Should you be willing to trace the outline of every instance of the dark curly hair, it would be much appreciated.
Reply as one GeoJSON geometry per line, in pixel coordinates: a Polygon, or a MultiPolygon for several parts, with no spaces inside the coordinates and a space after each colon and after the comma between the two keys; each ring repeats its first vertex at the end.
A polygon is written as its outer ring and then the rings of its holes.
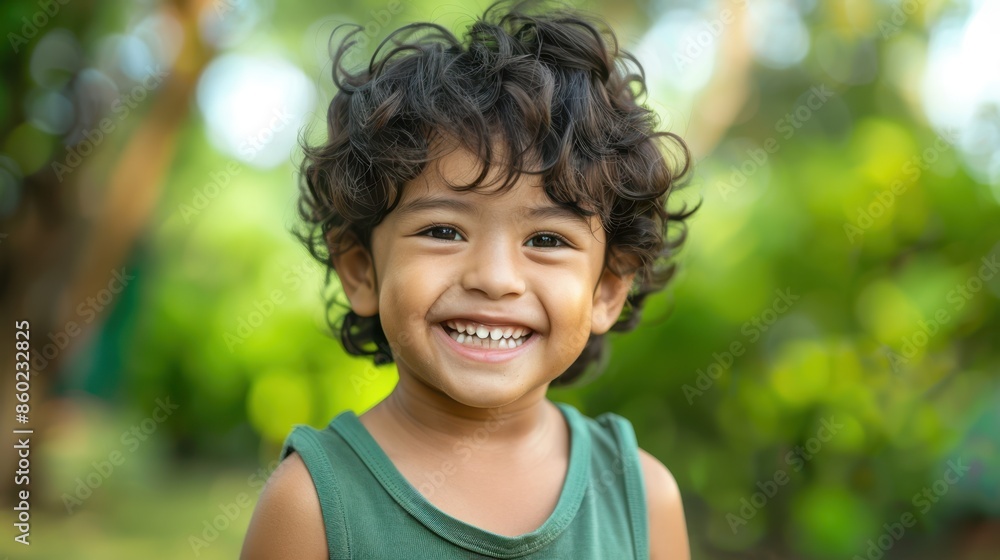
{"type": "MultiPolygon", "coordinates": [[[[637,324],[646,296],[662,288],[674,274],[675,265],[669,261],[686,237],[685,221],[699,206],[673,213],[667,209],[667,198],[689,170],[691,157],[684,141],[674,133],[656,131],[657,116],[637,100],[645,94],[645,78],[640,63],[620,46],[607,24],[567,8],[543,10],[541,4],[497,2],[469,27],[462,40],[435,23],[412,23],[392,32],[376,49],[365,69],[344,69],[345,56],[358,41],[362,28],[350,25],[333,57],[333,80],[338,88],[327,112],[327,139],[319,145],[303,144],[298,211],[304,223],[293,232],[327,268],[326,284],[329,288],[333,268],[331,257],[360,242],[370,252],[372,230],[394,209],[404,184],[418,176],[431,159],[435,139],[452,138],[483,160],[482,173],[469,185],[450,185],[458,191],[481,187],[494,163],[501,166],[499,193],[508,190],[523,173],[539,174],[549,199],[586,217],[597,213],[608,237],[605,265],[617,274],[637,273],[622,314],[611,330],[628,331],[637,324]],[[668,237],[668,225],[679,225],[679,236],[668,237]],[[498,139],[504,154],[496,153],[498,139]]],[[[392,351],[377,316],[361,317],[348,308],[346,314],[330,319],[333,305],[345,306],[336,291],[327,302],[327,318],[349,354],[372,356],[376,365],[393,362],[392,351]]],[[[604,337],[592,335],[578,359],[553,384],[567,384],[604,355],[604,337]]]]}

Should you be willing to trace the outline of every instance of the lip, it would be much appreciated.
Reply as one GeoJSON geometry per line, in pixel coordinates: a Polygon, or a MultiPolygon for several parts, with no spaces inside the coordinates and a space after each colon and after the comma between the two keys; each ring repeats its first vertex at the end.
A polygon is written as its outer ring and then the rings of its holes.
{"type": "Polygon", "coordinates": [[[450,320],[457,320],[482,324],[488,326],[507,326],[527,328],[534,332],[537,330],[529,325],[525,324],[518,319],[510,316],[493,315],[478,313],[468,313],[470,314],[457,315],[440,320],[439,323],[444,323],[450,320]]]}
{"type": "Polygon", "coordinates": [[[449,347],[457,354],[470,360],[488,363],[500,363],[510,361],[527,351],[538,337],[537,333],[533,333],[525,342],[513,349],[477,349],[459,343],[450,337],[443,324],[439,323],[434,326],[435,336],[443,339],[443,343],[449,347]]]}

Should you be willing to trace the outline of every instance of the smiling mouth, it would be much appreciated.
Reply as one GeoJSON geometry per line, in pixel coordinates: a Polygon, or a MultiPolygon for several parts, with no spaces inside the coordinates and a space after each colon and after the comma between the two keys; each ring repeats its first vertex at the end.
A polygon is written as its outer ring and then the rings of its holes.
{"type": "Polygon", "coordinates": [[[448,320],[441,324],[447,334],[458,343],[472,348],[493,349],[512,349],[520,346],[533,335],[533,331],[525,327],[505,326],[490,326],[468,321],[456,320],[448,320]]]}

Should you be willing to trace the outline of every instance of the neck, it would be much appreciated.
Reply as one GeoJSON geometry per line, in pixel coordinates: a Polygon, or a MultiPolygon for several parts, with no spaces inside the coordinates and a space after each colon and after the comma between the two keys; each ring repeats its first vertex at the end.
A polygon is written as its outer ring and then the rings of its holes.
{"type": "MultiPolygon", "coordinates": [[[[458,441],[475,442],[477,449],[508,454],[514,446],[531,446],[550,435],[554,427],[553,405],[544,397],[547,386],[538,387],[511,404],[493,408],[472,407],[456,401],[447,395],[405,375],[401,375],[398,383],[389,396],[370,411],[400,434],[410,436],[412,442],[444,452],[450,452],[458,441]]],[[[561,421],[561,415],[555,410],[556,415],[561,421]]]]}

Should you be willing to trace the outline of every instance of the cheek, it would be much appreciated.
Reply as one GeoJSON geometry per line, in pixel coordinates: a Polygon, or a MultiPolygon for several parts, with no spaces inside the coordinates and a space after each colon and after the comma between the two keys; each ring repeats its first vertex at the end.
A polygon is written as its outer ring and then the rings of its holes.
{"type": "Polygon", "coordinates": [[[428,273],[427,268],[409,264],[405,266],[397,266],[392,274],[380,285],[379,306],[384,331],[388,337],[405,337],[407,332],[426,327],[428,313],[440,300],[447,287],[440,274],[428,273]]]}
{"type": "Polygon", "coordinates": [[[550,277],[542,283],[539,293],[553,326],[565,332],[580,330],[585,330],[589,331],[591,318],[592,294],[585,281],[564,276],[560,278],[550,277]]]}

